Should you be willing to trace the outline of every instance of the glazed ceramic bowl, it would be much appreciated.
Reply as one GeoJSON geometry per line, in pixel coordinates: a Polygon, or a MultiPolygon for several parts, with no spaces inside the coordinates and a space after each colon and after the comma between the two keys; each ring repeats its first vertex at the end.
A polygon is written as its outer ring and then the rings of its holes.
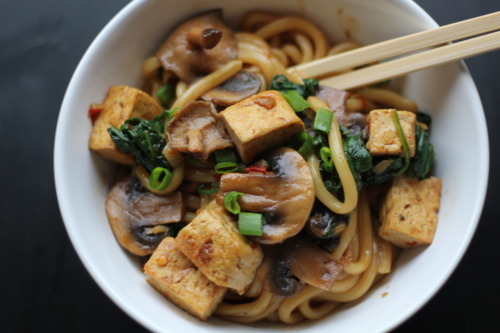
{"type": "MultiPolygon", "coordinates": [[[[104,202],[110,187],[113,166],[90,152],[87,147],[91,126],[86,112],[90,103],[102,100],[111,85],[141,86],[140,68],[143,61],[154,52],[169,31],[185,18],[210,8],[223,8],[226,21],[234,27],[245,12],[254,9],[303,15],[322,27],[332,40],[342,40],[348,34],[361,43],[368,44],[435,27],[436,23],[414,2],[407,0],[324,0],[273,0],[238,1],[220,0],[202,1],[134,0],[115,16],[96,38],[83,57],[70,82],[60,111],[55,142],[55,176],[59,204],[67,231],[76,250],[91,275],[112,300],[133,318],[150,330],[176,332],[224,332],[277,331],[285,327],[277,324],[240,325],[213,318],[205,322],[198,321],[168,301],[146,283],[137,259],[125,252],[115,240],[106,218],[104,202]]],[[[392,273],[382,280],[362,301],[346,306],[324,319],[286,327],[290,331],[324,332],[328,329],[340,332],[377,332],[390,330],[411,316],[431,298],[451,274],[463,255],[474,233],[484,201],[488,174],[489,153],[485,120],[480,100],[471,77],[461,62],[417,72],[395,82],[402,93],[418,102],[420,109],[433,114],[433,128],[431,138],[437,152],[435,174],[443,180],[442,199],[438,226],[434,241],[430,246],[403,251],[398,258],[392,273]]]]}

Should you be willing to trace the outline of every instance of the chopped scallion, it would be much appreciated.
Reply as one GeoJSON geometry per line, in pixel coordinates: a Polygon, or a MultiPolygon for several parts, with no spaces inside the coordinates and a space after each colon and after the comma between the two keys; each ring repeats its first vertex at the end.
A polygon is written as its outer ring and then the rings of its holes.
{"type": "Polygon", "coordinates": [[[201,195],[211,194],[216,193],[219,191],[219,186],[215,184],[211,184],[205,183],[203,184],[202,184],[197,188],[197,192],[201,195]]]}
{"type": "Polygon", "coordinates": [[[322,108],[318,108],[314,121],[313,127],[316,131],[317,130],[321,131],[325,133],[329,133],[331,127],[333,116],[333,112],[327,109],[322,108]]]}
{"type": "Polygon", "coordinates": [[[240,212],[238,219],[238,227],[239,233],[243,235],[254,236],[262,236],[263,222],[263,215],[259,213],[240,212]]]}
{"type": "Polygon", "coordinates": [[[329,172],[333,172],[333,166],[332,155],[331,150],[327,147],[325,146],[320,149],[320,157],[323,163],[323,168],[324,166],[325,171],[329,172]]]}
{"type": "Polygon", "coordinates": [[[168,105],[169,102],[174,98],[175,94],[175,90],[173,86],[169,85],[163,85],[156,93],[156,95],[164,105],[168,105]]]}
{"type": "Polygon", "coordinates": [[[238,163],[234,162],[221,162],[216,164],[214,169],[217,174],[222,174],[226,173],[235,172],[239,169],[239,167],[238,163]]]}
{"type": "Polygon", "coordinates": [[[149,179],[149,185],[155,190],[161,191],[167,188],[167,187],[170,183],[172,178],[172,174],[171,171],[165,168],[161,167],[156,167],[151,173],[149,179]]]}
{"type": "Polygon", "coordinates": [[[234,214],[239,214],[240,212],[240,206],[237,200],[239,196],[244,195],[244,193],[233,191],[225,194],[223,200],[224,205],[226,209],[230,212],[234,214]]]}
{"type": "Polygon", "coordinates": [[[229,148],[225,148],[227,149],[221,149],[214,151],[214,153],[215,159],[217,163],[226,162],[232,162],[237,163],[238,161],[237,157],[233,149],[229,148]]]}
{"type": "Polygon", "coordinates": [[[306,131],[302,131],[295,136],[295,139],[301,144],[299,148],[298,147],[298,152],[305,158],[307,159],[309,157],[313,150],[313,140],[312,136],[307,133],[306,131]]]}
{"type": "Polygon", "coordinates": [[[282,94],[282,95],[286,100],[295,112],[300,112],[312,106],[311,105],[311,104],[300,95],[297,91],[293,90],[288,90],[280,93],[282,94]]]}
{"type": "Polygon", "coordinates": [[[405,136],[399,117],[398,113],[396,109],[392,109],[391,116],[392,114],[393,121],[397,131],[404,150],[404,164],[402,168],[396,172],[395,171],[395,176],[397,176],[403,174],[408,168],[410,164],[410,149],[405,136]]]}

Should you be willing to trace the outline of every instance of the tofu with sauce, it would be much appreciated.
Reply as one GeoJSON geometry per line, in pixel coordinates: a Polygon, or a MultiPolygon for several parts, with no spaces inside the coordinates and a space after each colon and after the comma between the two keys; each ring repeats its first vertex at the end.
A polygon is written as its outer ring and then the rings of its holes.
{"type": "Polygon", "coordinates": [[[251,242],[245,237],[239,233],[235,222],[225,209],[212,202],[208,208],[200,210],[196,217],[185,227],[181,230],[176,238],[177,245],[180,249],[199,269],[210,280],[220,286],[231,288],[242,294],[253,280],[257,269],[261,263],[263,257],[263,253],[259,245],[251,242]]]}
{"type": "Polygon", "coordinates": [[[442,182],[439,178],[433,177],[422,180],[416,178],[404,176],[398,176],[393,182],[386,196],[381,208],[380,217],[381,226],[379,230],[379,235],[383,238],[398,246],[406,248],[431,243],[433,239],[437,224],[438,217],[437,215],[440,205],[440,197],[442,182]]]}
{"type": "Polygon", "coordinates": [[[161,242],[144,267],[147,282],[151,285],[167,298],[180,307],[202,320],[206,320],[215,310],[217,306],[222,300],[226,292],[226,288],[218,286],[206,278],[196,267],[178,248],[173,237],[166,237],[161,242]]]}
{"type": "Polygon", "coordinates": [[[165,110],[150,96],[146,93],[138,89],[126,86],[111,86],[103,103],[103,108],[99,116],[96,120],[89,140],[89,148],[104,157],[120,164],[133,164],[134,160],[132,156],[121,152],[112,140],[107,130],[112,125],[118,128],[128,119],[135,117],[150,120],[159,115],[165,110]]]}
{"type": "Polygon", "coordinates": [[[278,91],[271,90],[262,92],[246,99],[227,108],[219,114],[222,116],[231,139],[236,145],[238,152],[244,163],[251,163],[256,155],[272,147],[285,143],[293,134],[304,130],[304,124],[287,102],[278,91]]]}
{"type": "MultiPolygon", "coordinates": [[[[395,155],[404,156],[404,149],[392,117],[392,110],[388,109],[381,109],[377,110],[372,110],[367,117],[369,132],[369,139],[366,146],[371,155],[395,155]]],[[[397,111],[398,116],[410,150],[410,158],[415,155],[416,144],[415,131],[416,117],[415,113],[407,111],[397,111]]]]}

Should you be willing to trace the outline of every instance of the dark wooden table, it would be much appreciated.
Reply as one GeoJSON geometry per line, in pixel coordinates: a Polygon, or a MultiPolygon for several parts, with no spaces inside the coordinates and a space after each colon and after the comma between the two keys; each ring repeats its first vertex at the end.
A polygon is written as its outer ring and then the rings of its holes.
{"type": "MultiPolygon", "coordinates": [[[[128,1],[120,0],[92,1],[36,0],[1,0],[0,5],[0,157],[2,193],[0,203],[0,262],[2,266],[0,277],[0,332],[132,332],[145,330],[111,302],[90,277],[77,256],[68,238],[59,212],[55,194],[52,159],[55,128],[60,105],[71,75],[83,53],[102,27],[128,1]]],[[[395,331],[403,332],[485,332],[500,331],[500,289],[499,285],[500,233],[500,196],[496,190],[500,187],[498,145],[500,141],[500,51],[477,57],[466,61],[474,78],[485,108],[492,154],[488,194],[480,223],[471,245],[456,271],[438,294],[420,311],[395,331]]],[[[500,10],[500,0],[417,0],[441,25],[500,10]]],[[[463,177],[474,177],[472,173],[463,177]]]]}

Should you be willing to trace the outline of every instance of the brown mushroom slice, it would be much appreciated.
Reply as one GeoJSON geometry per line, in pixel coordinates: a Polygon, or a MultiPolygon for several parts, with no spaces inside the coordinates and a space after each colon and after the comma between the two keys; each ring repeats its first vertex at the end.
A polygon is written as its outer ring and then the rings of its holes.
{"type": "Polygon", "coordinates": [[[330,254],[308,240],[304,238],[295,240],[289,247],[287,252],[288,266],[291,272],[302,281],[315,287],[325,290],[330,290],[339,277],[343,270],[343,265],[337,262],[330,254]]]}
{"type": "Polygon", "coordinates": [[[230,106],[239,102],[259,92],[260,87],[262,82],[257,75],[246,71],[242,71],[220,85],[201,96],[201,99],[212,102],[217,105],[224,106],[230,106]]]}
{"type": "Polygon", "coordinates": [[[152,253],[164,237],[173,235],[180,226],[177,222],[181,222],[184,212],[184,206],[181,193],[177,192],[163,197],[158,196],[148,191],[134,178],[129,176],[116,183],[108,195],[106,201],[106,211],[109,222],[115,236],[122,247],[134,254],[140,256],[144,256],[152,253]]]}
{"type": "Polygon", "coordinates": [[[167,38],[157,51],[156,55],[165,70],[174,72],[180,79],[189,83],[193,82],[200,75],[210,73],[216,70],[237,56],[237,42],[232,30],[225,26],[222,20],[222,10],[212,10],[186,21],[178,26],[167,38]]]}
{"type": "Polygon", "coordinates": [[[287,297],[295,295],[302,289],[304,284],[293,275],[288,267],[287,261],[280,254],[277,248],[275,249],[269,249],[263,248],[265,253],[263,262],[257,271],[257,276],[266,290],[276,295],[287,297]]]}
{"type": "Polygon", "coordinates": [[[230,141],[223,122],[212,103],[200,101],[195,101],[189,103],[183,108],[176,112],[173,118],[169,123],[167,127],[167,132],[168,140],[174,150],[186,153],[190,153],[201,160],[206,162],[211,152],[215,150],[227,148],[233,146],[232,142],[230,141]]]}
{"type": "Polygon", "coordinates": [[[239,197],[238,201],[242,211],[252,212],[267,213],[267,222],[263,227],[263,234],[259,241],[265,244],[271,244],[280,243],[301,231],[305,224],[313,207],[315,196],[314,180],[307,163],[298,152],[289,148],[284,147],[273,150],[266,158],[273,173],[226,173],[221,178],[220,189],[217,199],[220,205],[226,192],[237,191],[246,194],[239,197]]]}

